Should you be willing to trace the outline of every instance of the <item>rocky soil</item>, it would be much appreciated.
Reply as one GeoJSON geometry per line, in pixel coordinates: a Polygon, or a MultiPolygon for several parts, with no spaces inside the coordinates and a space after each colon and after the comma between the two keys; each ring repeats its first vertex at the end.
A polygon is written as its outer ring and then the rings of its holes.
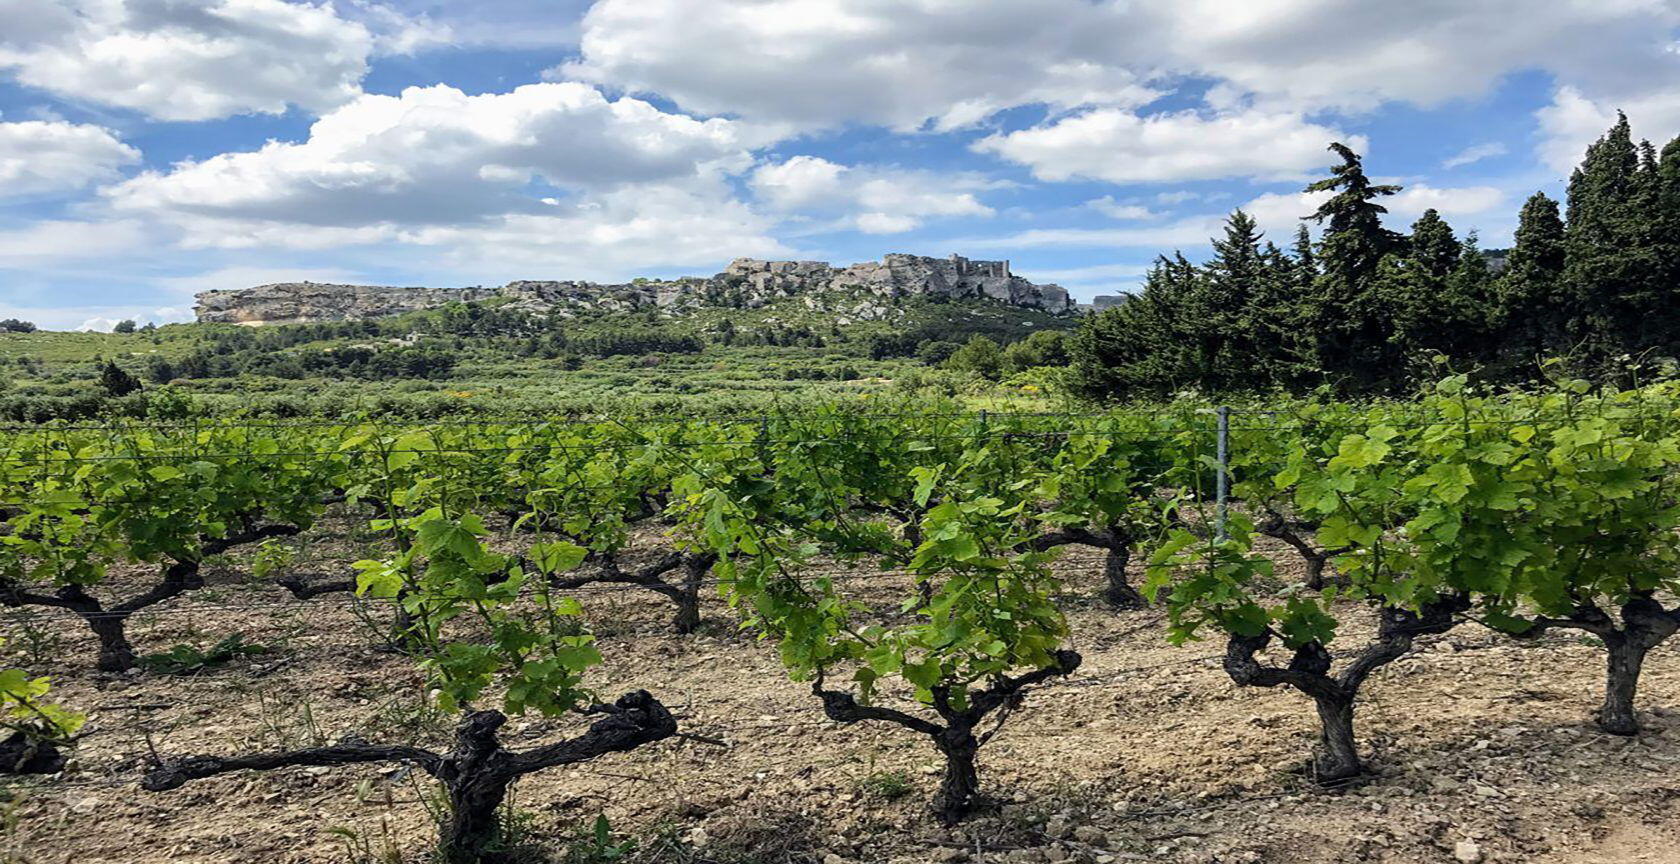
{"type": "MultiPolygon", "coordinates": [[[[662,632],[671,609],[653,594],[581,591],[608,660],[591,681],[603,696],[647,687],[679,713],[690,737],[527,778],[514,801],[529,839],[528,860],[589,861],[585,836],[599,814],[617,837],[637,840],[632,860],[667,862],[1273,862],[1571,862],[1577,864],[1680,861],[1680,669],[1673,644],[1654,651],[1642,689],[1646,733],[1636,739],[1605,736],[1591,726],[1603,655],[1590,641],[1563,637],[1523,645],[1469,625],[1430,640],[1367,684],[1359,710],[1359,740],[1375,772],[1368,783],[1331,791],[1315,788],[1301,773],[1314,730],[1311,703],[1293,692],[1236,688],[1218,667],[1218,644],[1167,645],[1159,612],[1116,613],[1094,601],[1101,564],[1078,550],[1068,554],[1068,611],[1085,664],[1072,680],[1037,689],[980,757],[983,784],[998,800],[993,810],[953,830],[939,828],[923,810],[937,780],[938,757],[929,743],[890,726],[830,724],[805,686],[787,681],[771,647],[737,631],[722,603],[709,603],[703,633],[681,638],[662,632]]],[[[236,631],[271,650],[192,676],[96,676],[85,628],[49,614],[3,620],[7,651],[55,680],[58,700],[91,716],[64,776],[11,782],[19,796],[0,823],[0,861],[262,863],[424,860],[435,807],[423,777],[396,765],[299,769],[225,776],[155,795],[134,783],[151,753],[233,753],[327,741],[353,732],[374,741],[445,741],[449,721],[420,709],[423,681],[408,660],[379,650],[364,611],[337,596],[302,602],[229,571],[214,586],[136,622],[133,631],[143,651],[189,642],[203,646],[236,631]]],[[[576,732],[576,722],[520,718],[510,725],[514,744],[535,746],[576,732]]],[[[1361,610],[1348,609],[1350,646],[1368,633],[1361,610]]],[[[858,580],[861,596],[890,597],[885,580],[858,580]]]]}

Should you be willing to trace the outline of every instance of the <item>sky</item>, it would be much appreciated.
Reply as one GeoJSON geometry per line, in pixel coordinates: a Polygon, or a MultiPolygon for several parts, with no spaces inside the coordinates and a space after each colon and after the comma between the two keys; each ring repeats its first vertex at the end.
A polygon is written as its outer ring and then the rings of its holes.
{"type": "Polygon", "coordinates": [[[1583,149],[1625,110],[1637,135],[1661,143],[1680,133],[1680,0],[794,0],[0,0],[0,313],[56,329],[103,329],[120,320],[189,321],[195,292],[295,280],[451,287],[533,279],[624,280],[718,273],[735,256],[854,263],[894,252],[1010,259],[1018,275],[1067,286],[1076,298],[1135,290],[1154,256],[1178,249],[1199,260],[1231,210],[1245,208],[1281,246],[1316,204],[1300,190],[1334,161],[1325,147],[1338,140],[1365,154],[1368,173],[1406,188],[1388,203],[1397,230],[1431,207],[1487,247],[1508,246],[1520,203],[1537,190],[1557,196],[1583,149]]]}

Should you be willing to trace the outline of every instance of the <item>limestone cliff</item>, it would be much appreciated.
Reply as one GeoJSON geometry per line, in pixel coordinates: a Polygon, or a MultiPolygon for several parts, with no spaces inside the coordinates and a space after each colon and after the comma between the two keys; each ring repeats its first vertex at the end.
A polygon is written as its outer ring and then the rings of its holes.
{"type": "Polygon", "coordinates": [[[573,281],[515,281],[499,288],[438,289],[434,288],[281,283],[240,290],[207,291],[196,296],[198,321],[252,325],[351,320],[399,314],[457,301],[470,302],[500,298],[510,305],[535,312],[568,315],[656,306],[675,314],[698,306],[717,305],[756,309],[782,298],[799,298],[808,306],[836,313],[840,320],[879,320],[890,316],[893,299],[906,297],[987,298],[1005,304],[1062,313],[1074,308],[1066,291],[1057,285],[1037,285],[1010,273],[1008,261],[974,261],[954,255],[944,259],[891,253],[882,260],[837,269],[826,263],[738,259],[713,277],[610,284],[573,281]]]}

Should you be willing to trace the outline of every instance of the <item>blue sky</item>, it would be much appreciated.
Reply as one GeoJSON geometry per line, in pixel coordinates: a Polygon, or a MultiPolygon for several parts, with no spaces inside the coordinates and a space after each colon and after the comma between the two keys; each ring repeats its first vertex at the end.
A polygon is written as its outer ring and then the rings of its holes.
{"type": "Polygon", "coordinates": [[[1520,202],[1537,189],[1556,195],[1580,151],[1625,109],[1639,135],[1661,142],[1680,132],[1680,0],[1421,0],[1403,5],[1374,0],[1115,2],[1111,0],[430,0],[0,0],[0,260],[0,317],[24,317],[51,328],[103,327],[118,319],[186,320],[196,291],[298,279],[427,285],[498,284],[515,278],[621,279],[716,272],[736,255],[855,262],[895,251],[1012,259],[1019,274],[1064,284],[1079,298],[1131,289],[1154,254],[1180,248],[1199,257],[1225,214],[1242,206],[1281,244],[1314,204],[1299,189],[1331,162],[1324,146],[1339,139],[1366,153],[1369,172],[1407,187],[1391,206],[1397,229],[1431,206],[1490,246],[1507,245],[1520,202]]]}

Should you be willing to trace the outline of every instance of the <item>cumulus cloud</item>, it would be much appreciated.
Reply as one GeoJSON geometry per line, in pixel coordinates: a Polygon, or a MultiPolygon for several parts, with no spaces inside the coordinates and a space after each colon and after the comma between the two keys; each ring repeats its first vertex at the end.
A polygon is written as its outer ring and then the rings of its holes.
{"type": "Polygon", "coordinates": [[[561,75],[667,96],[687,109],[823,128],[854,121],[902,130],[961,128],[1014,105],[1045,104],[1064,109],[1087,104],[1137,106],[1158,97],[1134,71],[1110,60],[1136,39],[1120,6],[1083,0],[993,0],[980,4],[930,0],[807,0],[771,3],[760,0],[599,0],[584,17],[579,59],[559,69],[561,75]]]}
{"type": "Polygon", "coordinates": [[[589,85],[541,82],[498,94],[469,95],[448,86],[407,89],[396,97],[365,94],[319,118],[302,142],[270,142],[259,149],[180,164],[165,172],[147,172],[103,190],[111,209],[171,226],[188,249],[355,249],[360,257],[405,256],[405,270],[463,274],[487,280],[537,274],[617,278],[641,268],[717,263],[731,255],[767,253],[781,248],[767,236],[773,222],[731,196],[730,178],[751,168],[750,134],[728,119],[695,120],[628,97],[611,101],[589,85]]]}
{"type": "Polygon", "coordinates": [[[1555,91],[1552,102],[1536,112],[1542,136],[1539,153],[1544,163],[1561,174],[1567,174],[1580,162],[1587,147],[1601,136],[1615,123],[1617,110],[1626,111],[1636,137],[1645,137],[1657,142],[1658,146],[1680,133],[1680,95],[1671,88],[1613,102],[1588,98],[1578,87],[1564,86],[1555,91]]]}
{"type": "Polygon", "coordinates": [[[116,210],[172,218],[213,246],[285,241],[289,231],[294,243],[373,242],[409,226],[466,224],[514,215],[551,215],[557,205],[577,206],[578,202],[560,200],[628,185],[664,182],[700,182],[751,165],[733,123],[668,114],[636,99],[610,100],[583,84],[539,83],[501,94],[470,95],[446,86],[407,89],[399,97],[366,94],[318,119],[303,143],[271,142],[256,151],[226,154],[182,164],[165,173],[146,172],[105,192],[116,210]]]}
{"type": "Polygon", "coordinates": [[[370,56],[383,49],[410,50],[437,36],[437,30],[372,2],[359,3],[362,21],[340,15],[331,4],[282,0],[0,0],[0,71],[9,70],[19,82],[68,99],[137,110],[158,119],[196,121],[247,113],[280,114],[293,104],[313,112],[329,109],[357,96],[370,56]]]}
{"type": "Polygon", "coordinates": [[[844,166],[821,158],[801,155],[780,162],[761,165],[753,172],[749,184],[759,199],[777,211],[815,215],[833,219],[862,232],[874,234],[900,233],[916,229],[929,217],[991,216],[995,212],[977,198],[975,192],[998,187],[997,183],[971,174],[941,174],[892,168],[844,166]]]}
{"type": "Polygon", "coordinates": [[[114,133],[102,127],[58,121],[25,121],[10,123],[0,122],[0,197],[27,196],[72,191],[93,183],[116,179],[121,167],[139,161],[141,152],[119,140],[114,133]]]}
{"type": "MultiPolygon", "coordinates": [[[[1541,154],[1552,167],[1567,167],[1601,126],[1586,132],[1584,116],[1596,122],[1606,104],[1672,117],[1677,112],[1669,83],[1680,76],[1680,52],[1674,49],[1680,6],[1675,0],[1490,0],[1475,3],[1435,0],[1401,4],[1348,0],[1188,0],[1172,3],[1129,3],[1118,0],[995,0],[980,5],[931,0],[599,0],[583,19],[579,58],[559,73],[633,91],[659,93],[692,110],[823,129],[852,121],[903,130],[947,131],[982,121],[1007,108],[1044,103],[1056,114],[1095,108],[1055,134],[1094,133],[1104,121],[1121,121],[1185,79],[1208,80],[1207,106],[1228,113],[1246,110],[1301,126],[1321,111],[1360,112],[1395,101],[1425,107],[1487,95],[1511,74],[1538,69],[1569,86],[1542,116],[1541,154]]],[[[1146,160],[1136,171],[1048,171],[1158,181],[1180,179],[1185,165],[1146,160]]],[[[1013,141],[1019,149],[1054,135],[1013,141]]]]}
{"type": "Polygon", "coordinates": [[[1049,181],[1094,180],[1122,183],[1182,181],[1242,177],[1285,180],[1299,177],[1327,163],[1325,148],[1330,141],[1341,140],[1360,151],[1367,145],[1363,136],[1350,136],[1337,129],[1305,121],[1296,115],[1255,110],[1228,113],[1174,112],[1145,116],[1119,109],[1097,109],[1027,129],[989,136],[975,143],[974,148],[1029,167],[1036,178],[1049,181]]]}

